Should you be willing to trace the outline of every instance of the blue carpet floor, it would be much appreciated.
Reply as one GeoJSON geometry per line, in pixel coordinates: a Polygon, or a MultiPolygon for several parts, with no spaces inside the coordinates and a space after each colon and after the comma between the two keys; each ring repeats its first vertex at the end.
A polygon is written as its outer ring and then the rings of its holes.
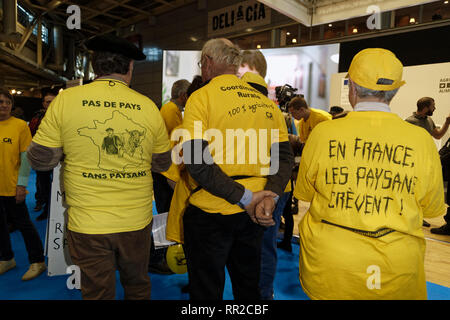
{"type": "MultiPolygon", "coordinates": [[[[46,273],[31,281],[25,282],[21,281],[21,277],[28,270],[28,261],[24,243],[20,232],[16,231],[11,234],[11,238],[17,264],[16,268],[0,276],[0,300],[81,300],[81,294],[79,290],[68,290],[66,283],[68,276],[60,276],[48,277],[46,273]]],[[[276,300],[309,300],[300,285],[298,277],[298,256],[299,248],[298,244],[293,244],[293,252],[289,253],[279,249],[278,253],[279,259],[277,273],[274,285],[276,300]]],[[[187,274],[178,274],[168,275],[150,274],[152,285],[151,299],[156,300],[187,300],[190,296],[181,292],[181,288],[188,283],[187,274]]],[[[46,225],[48,221],[35,221],[40,212],[32,212],[35,205],[34,195],[35,187],[35,172],[31,173],[28,188],[30,193],[27,197],[27,203],[31,217],[37,228],[44,244],[45,241],[46,225]]],[[[450,288],[427,282],[428,300],[450,300],[450,288]]],[[[233,300],[231,284],[227,274],[224,296],[225,300],[233,300]]],[[[117,274],[117,299],[123,299],[123,291],[117,274]]]]}

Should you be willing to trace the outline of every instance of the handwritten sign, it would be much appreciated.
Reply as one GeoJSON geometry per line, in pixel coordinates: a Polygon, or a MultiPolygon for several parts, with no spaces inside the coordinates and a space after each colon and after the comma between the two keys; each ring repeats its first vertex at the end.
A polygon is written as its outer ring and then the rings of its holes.
{"type": "Polygon", "coordinates": [[[72,264],[68,248],[66,234],[67,208],[65,201],[65,192],[63,186],[62,172],[63,174],[61,163],[53,170],[53,177],[51,193],[50,207],[50,211],[47,229],[46,251],[48,259],[48,276],[66,275],[67,266],[73,265],[72,264]]]}
{"type": "Polygon", "coordinates": [[[413,174],[414,170],[407,170],[414,168],[414,150],[409,145],[370,141],[356,137],[352,142],[335,140],[328,140],[328,156],[330,160],[336,160],[343,164],[326,168],[324,178],[326,185],[339,186],[331,191],[328,207],[343,210],[355,210],[359,213],[368,214],[380,214],[389,215],[390,207],[394,200],[392,194],[401,195],[400,202],[396,207],[400,206],[398,214],[402,215],[405,196],[413,196],[418,177],[413,174]],[[359,163],[358,165],[350,167],[347,161],[359,163]]]}

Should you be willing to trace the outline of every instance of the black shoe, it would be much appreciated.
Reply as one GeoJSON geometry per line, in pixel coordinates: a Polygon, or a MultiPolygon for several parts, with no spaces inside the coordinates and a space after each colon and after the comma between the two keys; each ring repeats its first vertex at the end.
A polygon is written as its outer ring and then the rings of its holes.
{"type": "Polygon", "coordinates": [[[148,271],[148,272],[153,273],[159,274],[168,275],[174,274],[175,273],[171,270],[170,269],[165,261],[160,261],[162,262],[151,264],[149,264],[148,271]]]}
{"type": "Polygon", "coordinates": [[[36,219],[37,221],[41,221],[47,219],[48,217],[48,212],[45,211],[39,215],[36,219]]]}
{"type": "Polygon", "coordinates": [[[438,228],[432,228],[431,227],[430,232],[434,234],[445,235],[450,235],[450,226],[448,223],[438,228]]]}
{"type": "Polygon", "coordinates": [[[430,227],[431,225],[427,222],[424,220],[423,221],[423,226],[426,227],[430,227]]]}
{"type": "Polygon", "coordinates": [[[289,242],[282,241],[277,244],[277,247],[288,252],[292,252],[292,247],[291,243],[287,243],[289,242]]]}

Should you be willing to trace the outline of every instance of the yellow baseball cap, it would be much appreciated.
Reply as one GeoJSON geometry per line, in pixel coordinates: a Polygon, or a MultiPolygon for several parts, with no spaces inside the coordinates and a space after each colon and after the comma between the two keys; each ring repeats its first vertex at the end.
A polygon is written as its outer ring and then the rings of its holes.
{"type": "Polygon", "coordinates": [[[369,48],[363,50],[356,54],[353,58],[346,77],[350,77],[352,81],[361,86],[372,90],[383,91],[395,90],[406,83],[402,79],[403,66],[399,59],[391,51],[380,48],[369,48]]]}

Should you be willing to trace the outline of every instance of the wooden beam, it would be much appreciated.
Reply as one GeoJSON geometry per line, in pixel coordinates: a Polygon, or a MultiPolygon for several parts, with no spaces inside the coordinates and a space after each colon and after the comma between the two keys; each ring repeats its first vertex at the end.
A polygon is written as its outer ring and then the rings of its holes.
{"type": "Polygon", "coordinates": [[[29,39],[33,31],[33,30],[38,22],[38,21],[42,20],[41,19],[40,15],[38,18],[34,18],[31,25],[27,28],[25,33],[22,38],[22,40],[17,49],[16,50],[17,53],[20,53],[23,49],[26,43],[29,39]]]}
{"type": "Polygon", "coordinates": [[[42,23],[41,19],[39,19],[38,24],[37,37],[36,44],[37,44],[36,48],[37,52],[36,53],[37,59],[37,63],[38,67],[42,67],[42,23]]]}

